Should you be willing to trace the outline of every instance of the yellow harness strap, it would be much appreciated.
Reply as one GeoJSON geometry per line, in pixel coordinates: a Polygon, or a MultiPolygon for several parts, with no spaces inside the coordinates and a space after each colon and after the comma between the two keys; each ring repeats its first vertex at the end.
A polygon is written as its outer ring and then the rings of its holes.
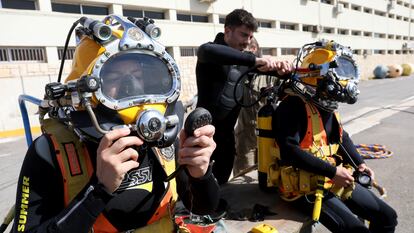
{"type": "MultiPolygon", "coordinates": [[[[63,179],[64,189],[64,202],[66,207],[70,202],[84,187],[89,181],[94,171],[89,154],[85,145],[79,141],[75,134],[63,124],[56,120],[52,119],[45,119],[42,125],[42,129],[44,133],[48,134],[52,141],[63,179]]],[[[173,180],[166,184],[167,189],[159,206],[150,220],[148,221],[147,226],[137,229],[133,232],[142,233],[167,232],[173,232],[175,227],[173,222],[172,213],[175,203],[178,197],[176,190],[176,182],[174,178],[173,180]]],[[[162,155],[162,150],[153,147],[153,151],[164,170],[167,176],[175,171],[175,157],[168,159],[162,155]]],[[[101,213],[94,225],[94,232],[99,233],[118,232],[106,218],[101,213]]]]}
{"type": "Polygon", "coordinates": [[[54,146],[57,159],[62,174],[64,187],[64,198],[65,206],[67,206],[70,202],[85,186],[94,172],[87,149],[79,140],[66,126],[54,119],[46,119],[42,126],[43,131],[48,134],[52,141],[54,146]]]}
{"type": "MultiPolygon", "coordinates": [[[[307,127],[306,134],[300,144],[302,149],[310,153],[318,158],[328,162],[335,166],[335,160],[332,155],[336,154],[339,148],[339,144],[328,144],[327,137],[319,111],[315,106],[303,99],[307,115],[308,122],[307,127]]],[[[321,179],[316,175],[300,169],[297,169],[291,166],[281,166],[280,173],[281,181],[279,185],[279,188],[281,192],[281,198],[288,201],[293,201],[304,195],[313,194],[318,186],[318,179],[321,183],[321,179]]],[[[324,186],[327,190],[333,186],[329,181],[329,179],[325,177],[325,182],[324,186]]],[[[335,112],[336,119],[340,127],[339,115],[335,112]]],[[[340,139],[342,136],[342,132],[340,129],[340,139]]]]}

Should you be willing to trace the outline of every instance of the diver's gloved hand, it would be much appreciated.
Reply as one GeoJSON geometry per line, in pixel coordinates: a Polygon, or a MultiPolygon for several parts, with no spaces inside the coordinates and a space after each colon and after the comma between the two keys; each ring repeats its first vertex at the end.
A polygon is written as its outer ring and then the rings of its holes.
{"type": "Polygon", "coordinates": [[[97,152],[96,173],[98,180],[105,188],[108,193],[113,193],[120,185],[126,173],[130,170],[139,166],[138,159],[138,152],[132,147],[137,147],[142,145],[143,141],[136,136],[129,136],[130,132],[130,128],[118,128],[120,129],[115,129],[105,134],[101,140],[97,152]]]}
{"type": "Polygon", "coordinates": [[[192,137],[187,135],[183,129],[180,133],[180,146],[178,156],[178,163],[181,165],[186,165],[186,168],[191,176],[194,178],[198,178],[203,177],[206,173],[209,167],[210,162],[210,158],[212,154],[216,147],[216,143],[214,142],[213,137],[215,130],[214,126],[210,125],[206,125],[195,130],[192,137]]]}

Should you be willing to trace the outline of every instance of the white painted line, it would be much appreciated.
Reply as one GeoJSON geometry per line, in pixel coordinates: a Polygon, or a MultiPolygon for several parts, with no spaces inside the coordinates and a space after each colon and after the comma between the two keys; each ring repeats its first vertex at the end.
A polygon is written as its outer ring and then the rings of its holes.
{"type": "Polygon", "coordinates": [[[12,142],[16,141],[20,139],[20,137],[9,137],[7,138],[0,138],[0,144],[12,142]]]}
{"type": "Polygon", "coordinates": [[[395,114],[401,111],[409,108],[414,106],[414,96],[405,99],[401,101],[398,105],[392,105],[386,106],[383,110],[379,109],[371,114],[369,114],[365,117],[361,117],[353,120],[353,121],[344,124],[345,130],[351,135],[356,134],[372,127],[381,123],[381,119],[382,120],[395,114]]]}
{"type": "Polygon", "coordinates": [[[4,154],[0,154],[0,158],[7,157],[13,155],[11,153],[8,153],[4,154]]]}

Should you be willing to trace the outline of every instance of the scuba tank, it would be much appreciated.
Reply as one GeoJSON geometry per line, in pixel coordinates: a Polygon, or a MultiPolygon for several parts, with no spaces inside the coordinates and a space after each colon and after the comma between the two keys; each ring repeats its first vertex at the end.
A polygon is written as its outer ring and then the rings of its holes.
{"type": "Polygon", "coordinates": [[[278,162],[280,155],[276,154],[277,153],[276,146],[274,138],[272,134],[272,115],[276,108],[274,104],[274,97],[271,95],[266,98],[266,104],[259,109],[257,116],[257,129],[256,133],[257,137],[258,168],[258,180],[260,189],[264,191],[271,191],[275,188],[269,188],[272,187],[277,187],[279,175],[272,171],[279,171],[278,166],[278,162]]]}

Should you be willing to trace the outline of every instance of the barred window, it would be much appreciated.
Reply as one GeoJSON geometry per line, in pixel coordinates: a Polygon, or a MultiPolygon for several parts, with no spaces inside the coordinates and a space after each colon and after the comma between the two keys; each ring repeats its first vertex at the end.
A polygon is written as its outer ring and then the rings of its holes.
{"type": "Polygon", "coordinates": [[[107,7],[97,6],[92,6],[82,5],[82,13],[84,14],[101,15],[108,15],[109,13],[109,11],[107,7]]]}
{"type": "Polygon", "coordinates": [[[282,22],[281,24],[280,22],[280,27],[281,29],[290,30],[296,30],[296,24],[292,23],[286,23],[282,22]]]}
{"type": "Polygon", "coordinates": [[[165,19],[165,15],[164,12],[156,11],[151,11],[145,10],[144,12],[144,16],[152,19],[165,19]]]}
{"type": "Polygon", "coordinates": [[[297,48],[281,48],[281,55],[295,55],[297,54],[299,49],[297,48]]]}
{"type": "Polygon", "coordinates": [[[42,62],[46,61],[45,48],[35,47],[0,47],[0,61],[10,61],[8,62],[15,61],[38,61],[42,62]]]}
{"type": "Polygon", "coordinates": [[[143,16],[143,11],[141,10],[135,10],[123,9],[123,16],[128,16],[138,18],[142,18],[143,16]]]}
{"type": "Polygon", "coordinates": [[[132,17],[139,18],[147,17],[153,19],[165,19],[165,15],[164,12],[160,11],[152,11],[137,9],[136,10],[132,9],[123,9],[123,16],[128,16],[132,17]]]}
{"type": "Polygon", "coordinates": [[[258,22],[259,26],[259,27],[266,28],[272,28],[272,23],[267,21],[260,21],[258,22]]]}
{"type": "Polygon", "coordinates": [[[261,54],[264,55],[275,55],[273,53],[273,49],[271,48],[261,48],[261,54]]]}
{"type": "Polygon", "coordinates": [[[184,14],[177,14],[177,20],[181,21],[194,22],[200,22],[207,23],[208,21],[208,16],[202,15],[184,14]]]}
{"type": "Polygon", "coordinates": [[[198,47],[180,47],[180,55],[184,57],[196,56],[197,54],[198,47]]]}
{"type": "MultiPolygon", "coordinates": [[[[68,47],[66,53],[65,59],[68,60],[72,60],[74,56],[75,51],[75,47],[68,47]]],[[[58,56],[59,60],[61,60],[63,56],[64,47],[59,47],[57,51],[58,52],[58,56]]]]}
{"type": "Polygon", "coordinates": [[[57,12],[68,13],[81,14],[102,15],[108,15],[109,13],[108,7],[104,6],[96,6],[79,4],[75,4],[57,3],[52,2],[52,11],[57,12]]]}

